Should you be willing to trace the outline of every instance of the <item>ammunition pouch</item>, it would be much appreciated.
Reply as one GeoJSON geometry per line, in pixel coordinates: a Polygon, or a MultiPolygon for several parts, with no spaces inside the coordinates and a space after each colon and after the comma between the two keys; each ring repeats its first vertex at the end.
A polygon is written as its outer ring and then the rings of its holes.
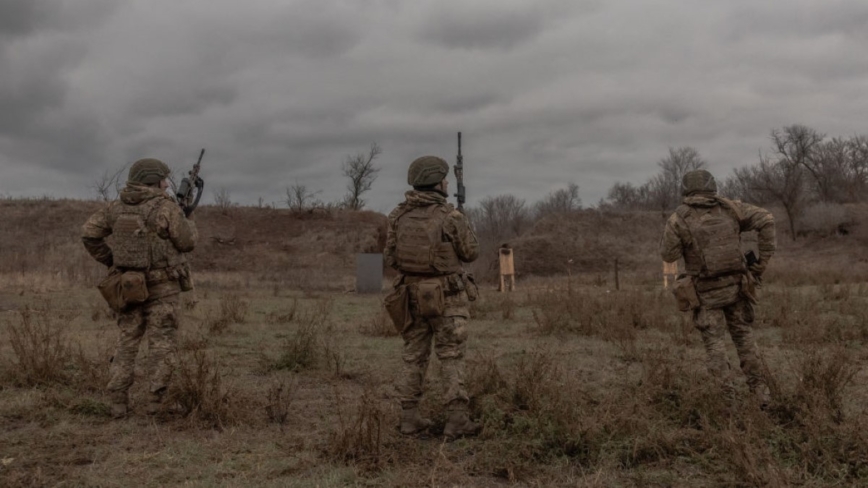
{"type": "Polygon", "coordinates": [[[149,297],[149,292],[145,272],[141,271],[130,271],[122,272],[115,268],[110,271],[109,275],[98,284],[98,288],[101,294],[111,309],[117,312],[123,312],[131,306],[145,303],[149,297]]]}
{"type": "Polygon", "coordinates": [[[433,318],[442,316],[445,310],[445,300],[443,284],[439,278],[429,279],[408,285],[411,300],[414,301],[420,318],[433,318]]]}
{"type": "Polygon", "coordinates": [[[679,311],[686,312],[698,309],[701,305],[697,292],[693,276],[688,275],[677,278],[673,287],[673,294],[677,303],[679,311]]]}
{"type": "Polygon", "coordinates": [[[406,285],[402,284],[397,284],[391,293],[384,298],[384,308],[391,319],[396,330],[401,334],[412,322],[412,317],[410,313],[409,300],[409,293],[406,285]]]}
{"type": "Polygon", "coordinates": [[[465,289],[469,301],[473,301],[477,300],[479,296],[479,292],[477,284],[476,284],[474,275],[471,273],[465,273],[463,276],[464,279],[465,289]]]}

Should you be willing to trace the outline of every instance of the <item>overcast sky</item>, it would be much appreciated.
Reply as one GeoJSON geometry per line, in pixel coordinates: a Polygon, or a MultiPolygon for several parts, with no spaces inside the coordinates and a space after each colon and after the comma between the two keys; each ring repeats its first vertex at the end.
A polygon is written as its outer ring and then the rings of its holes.
{"type": "Polygon", "coordinates": [[[336,200],[345,192],[340,163],[349,155],[365,151],[374,140],[382,147],[381,172],[369,196],[369,208],[385,212],[403,198],[408,163],[421,154],[436,154],[454,163],[456,131],[463,131],[468,201],[508,192],[532,202],[573,180],[586,205],[596,203],[616,181],[645,182],[670,146],[694,146],[721,180],[735,167],[755,163],[771,129],[799,122],[836,137],[868,133],[868,3],[863,0],[791,0],[778,2],[689,0],[245,0],[0,0],[0,194],[85,198],[94,194],[90,187],[99,175],[142,157],[159,157],[178,171],[192,164],[201,147],[207,148],[203,171],[208,187],[205,200],[212,201],[213,189],[224,187],[240,203],[283,201],[285,187],[297,181],[322,192],[321,199],[336,200]]]}

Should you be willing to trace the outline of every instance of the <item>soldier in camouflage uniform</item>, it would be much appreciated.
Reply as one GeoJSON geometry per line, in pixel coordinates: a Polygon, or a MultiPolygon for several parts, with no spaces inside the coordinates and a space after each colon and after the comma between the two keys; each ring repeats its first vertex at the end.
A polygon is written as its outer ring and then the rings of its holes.
{"type": "Polygon", "coordinates": [[[128,391],[133,382],[135,361],[143,335],[148,332],[148,360],[147,369],[150,380],[148,414],[160,411],[162,399],[171,378],[176,358],[176,334],[180,317],[179,292],[193,289],[185,253],[193,251],[197,238],[197,230],[193,221],[187,219],[178,205],[166,192],[169,169],[163,162],[155,159],[141,159],[131,166],[126,187],[120,192],[119,199],[92,215],[83,226],[82,237],[85,248],[99,262],[119,272],[140,271],[144,273],[148,299],[143,303],[130,306],[119,313],[118,322],[120,334],[111,367],[111,378],[107,388],[111,396],[113,417],[118,418],[125,417],[128,409],[128,391]],[[111,248],[107,243],[106,238],[112,234],[111,248]]]}
{"type": "Polygon", "coordinates": [[[661,243],[661,255],[664,261],[672,262],[684,257],[686,276],[681,276],[676,285],[676,294],[688,292],[694,305],[683,307],[692,309],[695,323],[701,334],[708,358],[708,370],[722,381],[726,389],[730,389],[730,365],[726,358],[724,325],[712,315],[722,313],[736,349],[749,387],[764,407],[769,402],[769,392],[762,373],[752,329],[754,318],[754,286],[760,279],[775,251],[775,226],[772,214],[767,210],[738,201],[733,201],[717,196],[716,182],[711,174],[705,170],[689,171],[682,179],[683,202],[667,221],[661,243]],[[740,232],[757,231],[759,258],[757,262],[747,266],[740,245],[740,232]]]}
{"type": "Polygon", "coordinates": [[[463,271],[462,263],[473,262],[478,256],[478,241],[465,216],[446,202],[449,166],[444,160],[433,156],[424,156],[413,161],[408,172],[408,184],[414,188],[405,194],[406,200],[390,213],[385,258],[387,264],[400,272],[396,287],[406,286],[409,294],[409,320],[401,334],[404,340],[403,357],[404,366],[396,387],[402,407],[400,431],[408,435],[424,431],[431,425],[431,421],[420,417],[417,407],[423,393],[423,384],[433,344],[435,353],[440,361],[446,385],[445,403],[449,415],[443,434],[451,438],[478,433],[480,426],[469,420],[468,406],[469,398],[464,384],[468,313],[468,294],[475,299],[477,289],[463,271]]]}

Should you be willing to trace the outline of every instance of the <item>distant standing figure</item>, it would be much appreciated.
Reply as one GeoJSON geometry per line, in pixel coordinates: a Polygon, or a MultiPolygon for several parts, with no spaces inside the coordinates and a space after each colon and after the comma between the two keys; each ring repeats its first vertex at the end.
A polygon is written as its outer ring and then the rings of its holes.
{"type": "Polygon", "coordinates": [[[730,390],[730,365],[726,358],[724,327],[712,315],[722,313],[740,359],[740,363],[750,389],[757,397],[764,408],[769,402],[769,391],[762,373],[752,329],[754,320],[755,286],[759,281],[776,249],[774,219],[770,212],[762,208],[718,196],[716,182],[707,170],[695,170],[684,175],[682,183],[683,201],[666,223],[660,250],[663,261],[671,263],[683,257],[685,262],[685,273],[676,280],[674,291],[682,311],[692,311],[695,325],[700,332],[708,357],[708,368],[712,375],[723,381],[724,387],[730,390]],[[748,265],[740,245],[740,233],[755,230],[758,235],[758,260],[748,265]]]}
{"type": "Polygon", "coordinates": [[[440,361],[447,388],[445,399],[448,416],[443,435],[450,438],[476,434],[481,426],[469,420],[468,396],[465,386],[465,354],[469,313],[467,301],[476,297],[477,287],[463,271],[462,263],[473,262],[478,256],[478,242],[464,215],[447,203],[449,166],[443,159],[426,155],[413,161],[408,170],[408,184],[414,188],[405,194],[406,200],[390,213],[385,254],[386,263],[400,272],[393,295],[405,297],[407,307],[403,318],[392,319],[403,325],[401,332],[404,341],[403,358],[404,366],[397,384],[397,390],[402,408],[400,431],[408,435],[424,431],[431,425],[431,421],[420,416],[418,409],[433,342],[435,353],[440,361]]]}
{"type": "Polygon", "coordinates": [[[152,415],[159,411],[174,369],[176,358],[176,334],[180,319],[179,292],[192,290],[189,268],[185,254],[193,250],[197,240],[197,229],[193,221],[187,219],[178,204],[167,193],[169,169],[163,162],[156,159],[141,159],[131,166],[126,186],[120,193],[119,198],[91,216],[83,226],[82,235],[84,246],[94,259],[110,268],[110,277],[117,276],[121,291],[117,295],[138,298],[118,307],[119,338],[111,367],[111,378],[107,388],[111,396],[113,418],[121,418],[127,415],[129,399],[128,391],[133,382],[135,361],[143,335],[148,332],[148,375],[150,380],[147,412],[152,415]],[[112,246],[107,245],[106,238],[112,235],[112,246]]]}

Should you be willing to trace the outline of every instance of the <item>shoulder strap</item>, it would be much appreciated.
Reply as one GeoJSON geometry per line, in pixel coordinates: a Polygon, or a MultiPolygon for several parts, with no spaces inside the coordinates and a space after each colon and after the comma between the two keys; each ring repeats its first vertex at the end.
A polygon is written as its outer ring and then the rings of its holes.
{"type": "Polygon", "coordinates": [[[744,217],[740,210],[734,201],[727,199],[723,197],[716,197],[717,200],[723,208],[727,209],[733,213],[740,226],[744,218],[744,217]]]}

